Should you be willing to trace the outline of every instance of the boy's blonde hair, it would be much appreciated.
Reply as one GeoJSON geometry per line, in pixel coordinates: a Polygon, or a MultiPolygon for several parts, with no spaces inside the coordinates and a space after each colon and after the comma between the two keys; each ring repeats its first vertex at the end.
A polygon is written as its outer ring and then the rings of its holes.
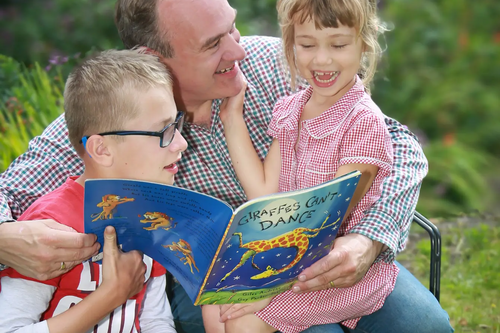
{"type": "Polygon", "coordinates": [[[381,23],[378,18],[376,11],[377,9],[376,0],[279,0],[277,4],[278,18],[282,33],[284,54],[289,68],[291,79],[292,88],[295,88],[295,84],[297,76],[297,71],[294,46],[294,24],[302,24],[309,20],[313,21],[317,29],[330,28],[337,28],[341,25],[355,28],[364,45],[364,50],[360,67],[359,74],[368,92],[369,90],[369,85],[375,73],[379,56],[382,52],[381,48],[378,42],[378,35],[387,29],[381,23]]]}
{"type": "Polygon", "coordinates": [[[64,93],[64,107],[70,142],[81,157],[84,153],[84,148],[80,141],[82,137],[108,131],[123,130],[123,124],[128,120],[136,116],[138,110],[136,100],[141,93],[153,88],[160,88],[172,92],[172,81],[168,70],[156,55],[146,54],[144,50],[135,49],[133,50],[108,50],[86,60],[72,71],[67,80],[64,93]]]}

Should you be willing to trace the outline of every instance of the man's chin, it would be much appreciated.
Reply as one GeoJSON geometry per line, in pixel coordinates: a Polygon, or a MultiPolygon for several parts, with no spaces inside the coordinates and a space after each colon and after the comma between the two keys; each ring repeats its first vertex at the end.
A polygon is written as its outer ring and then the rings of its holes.
{"type": "Polygon", "coordinates": [[[224,90],[225,93],[223,98],[228,97],[233,97],[237,95],[238,95],[243,87],[243,83],[241,80],[237,80],[239,81],[234,82],[230,85],[226,86],[226,87],[224,90]]]}

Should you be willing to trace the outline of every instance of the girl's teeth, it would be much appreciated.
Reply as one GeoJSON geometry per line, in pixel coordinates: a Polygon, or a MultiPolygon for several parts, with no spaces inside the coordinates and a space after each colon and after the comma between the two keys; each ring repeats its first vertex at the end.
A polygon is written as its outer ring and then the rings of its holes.
{"type": "Polygon", "coordinates": [[[317,81],[321,83],[327,83],[331,82],[336,79],[339,73],[340,72],[337,71],[333,72],[314,72],[314,76],[317,81]],[[319,78],[320,75],[328,75],[332,76],[328,79],[324,80],[319,78]]]}

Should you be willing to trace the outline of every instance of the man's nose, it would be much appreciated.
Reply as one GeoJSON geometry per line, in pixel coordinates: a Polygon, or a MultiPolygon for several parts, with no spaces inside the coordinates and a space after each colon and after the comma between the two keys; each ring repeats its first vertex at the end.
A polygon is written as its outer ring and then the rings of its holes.
{"type": "Polygon", "coordinates": [[[223,55],[223,60],[230,61],[240,61],[244,59],[246,55],[246,53],[242,46],[239,44],[240,36],[239,32],[237,30],[236,32],[230,35],[228,39],[227,49],[226,50],[223,55]]]}

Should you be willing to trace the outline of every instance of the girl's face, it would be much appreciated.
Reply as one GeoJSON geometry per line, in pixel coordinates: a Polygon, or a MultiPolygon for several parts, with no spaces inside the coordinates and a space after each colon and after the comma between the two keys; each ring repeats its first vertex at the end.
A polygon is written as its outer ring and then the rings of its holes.
{"type": "Polygon", "coordinates": [[[302,24],[295,24],[294,28],[295,32],[294,41],[296,52],[296,63],[301,76],[305,78],[314,89],[312,99],[314,99],[319,103],[332,105],[338,101],[355,83],[355,77],[359,69],[363,48],[363,43],[361,39],[357,37],[356,29],[341,25],[337,28],[325,28],[319,30],[315,28],[314,22],[310,20],[302,24]]]}

